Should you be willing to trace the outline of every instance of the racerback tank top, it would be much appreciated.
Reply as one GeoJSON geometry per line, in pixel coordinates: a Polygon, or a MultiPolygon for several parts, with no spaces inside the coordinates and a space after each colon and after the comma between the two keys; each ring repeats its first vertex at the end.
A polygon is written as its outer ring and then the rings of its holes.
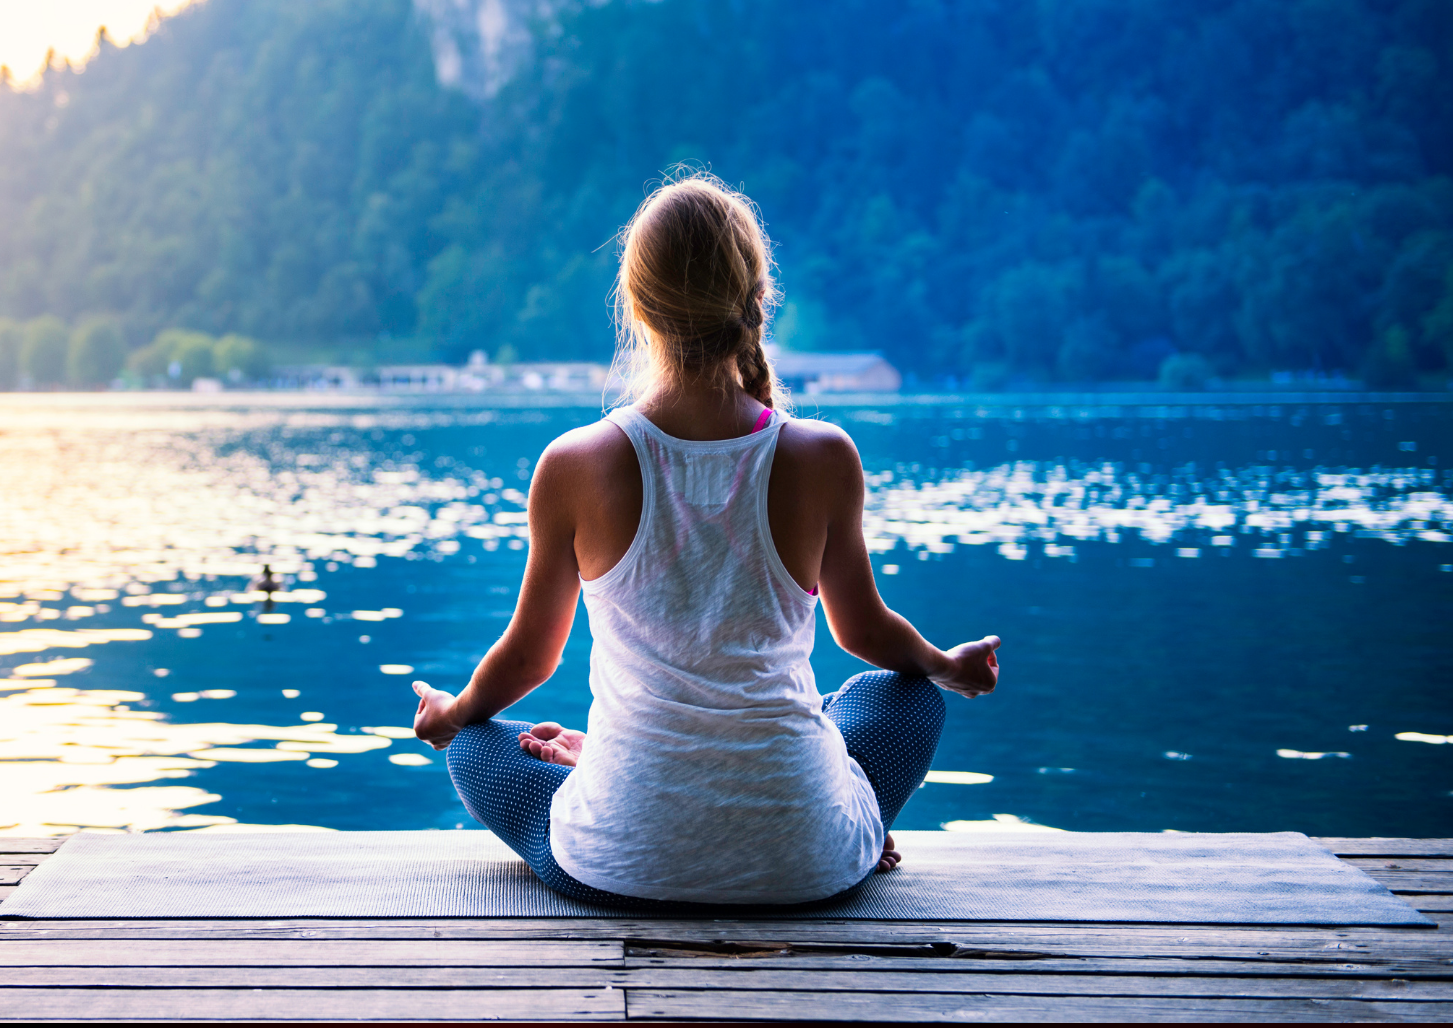
{"type": "Polygon", "coordinates": [[[593,698],[583,755],[552,801],[549,844],[560,866],[583,883],[618,894],[653,899],[719,903],[800,903],[833,895],[865,878],[879,860],[885,838],[875,794],[836,727],[824,716],[809,659],[814,641],[817,598],[791,579],[772,542],[767,515],[767,485],[782,419],[778,414],[760,432],[721,441],[686,441],[669,436],[629,406],[606,416],[631,439],[641,468],[644,501],[637,533],[625,556],[605,576],[581,583],[593,641],[589,675],[593,698]]]}

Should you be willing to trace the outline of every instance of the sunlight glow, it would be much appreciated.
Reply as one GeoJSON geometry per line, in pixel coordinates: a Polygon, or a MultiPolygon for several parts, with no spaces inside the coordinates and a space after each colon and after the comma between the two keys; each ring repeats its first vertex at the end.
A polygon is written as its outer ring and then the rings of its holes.
{"type": "MultiPolygon", "coordinates": [[[[233,817],[202,812],[221,798],[211,788],[225,776],[193,774],[218,766],[231,774],[348,771],[364,762],[439,771],[438,759],[419,751],[412,727],[388,725],[338,730],[347,717],[320,691],[276,714],[294,724],[226,723],[241,712],[233,689],[185,689],[187,677],[161,666],[142,673],[158,695],[102,688],[152,640],[226,637],[252,620],[278,634],[320,632],[389,631],[405,612],[397,606],[355,611],[317,586],[320,573],[374,567],[383,559],[426,559],[467,538],[485,552],[529,541],[525,495],[478,471],[371,458],[359,449],[362,436],[435,425],[432,412],[87,406],[8,404],[0,408],[0,537],[6,549],[0,576],[0,834],[45,835],[85,830],[230,829],[233,817]],[[265,566],[293,581],[270,594],[240,587],[265,566]],[[193,725],[147,707],[162,695],[207,720],[193,725]]],[[[1260,463],[1231,468],[1182,467],[1161,480],[1125,464],[1016,460],[954,470],[870,470],[863,526],[882,573],[910,575],[920,560],[968,548],[1014,560],[1046,558],[1071,562],[1092,546],[1124,543],[1169,553],[1305,556],[1359,539],[1393,545],[1453,543],[1453,496],[1432,469],[1416,467],[1282,469],[1260,463]]],[[[1021,817],[1000,813],[991,820],[950,820],[949,831],[1047,831],[1021,817]]],[[[982,785],[993,776],[973,771],[934,770],[925,777],[933,785],[982,785]]],[[[517,424],[518,415],[485,410],[447,417],[456,425],[517,424]]],[[[1286,761],[1338,761],[1345,752],[1277,749],[1286,761]]],[[[1397,740],[1447,746],[1453,736],[1403,730],[1397,740]]],[[[409,664],[369,662],[384,677],[414,674],[409,664]]],[[[1131,565],[1162,569],[1173,561],[1127,555],[1131,565]]],[[[268,686],[269,696],[300,701],[302,690],[268,686]]],[[[1166,760],[1191,761],[1191,754],[1165,750],[1166,760]]]]}
{"type": "Polygon", "coordinates": [[[46,0],[42,4],[30,0],[0,0],[0,64],[9,68],[14,82],[27,85],[44,67],[48,51],[54,50],[56,62],[68,61],[75,67],[83,66],[95,53],[98,28],[105,26],[112,41],[121,46],[145,39],[155,27],[154,15],[169,16],[189,5],[194,0],[169,0],[159,3],[154,0],[46,0]]]}
{"type": "MultiPolygon", "coordinates": [[[[314,768],[338,766],[335,757],[358,755],[391,747],[390,739],[377,734],[340,736],[332,723],[279,726],[259,724],[175,723],[157,712],[133,708],[146,699],[142,693],[114,690],[87,690],[51,685],[44,688],[22,688],[35,683],[0,684],[0,796],[6,797],[0,817],[0,835],[45,836],[84,830],[137,831],[231,825],[235,818],[187,811],[220,800],[218,795],[192,784],[150,782],[185,779],[220,762],[243,763],[305,762],[314,768]]],[[[402,754],[405,765],[429,761],[417,754],[402,754]]]]}

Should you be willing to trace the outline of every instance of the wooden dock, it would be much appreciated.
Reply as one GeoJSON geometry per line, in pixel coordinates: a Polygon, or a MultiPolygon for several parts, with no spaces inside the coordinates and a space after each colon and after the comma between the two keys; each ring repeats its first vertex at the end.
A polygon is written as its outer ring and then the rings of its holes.
{"type": "MultiPolygon", "coordinates": [[[[1320,839],[1323,845],[1429,914],[1438,929],[1153,926],[1103,923],[665,921],[586,919],[375,919],[60,921],[7,920],[0,901],[0,1020],[286,1020],[485,1020],[1198,1021],[1453,1021],[1453,839],[1320,839]]],[[[0,838],[0,900],[62,840],[0,838]]]]}

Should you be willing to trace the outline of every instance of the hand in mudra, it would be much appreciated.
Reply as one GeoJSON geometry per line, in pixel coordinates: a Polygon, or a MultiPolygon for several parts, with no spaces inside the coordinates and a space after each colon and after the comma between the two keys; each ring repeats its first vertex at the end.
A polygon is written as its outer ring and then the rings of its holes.
{"type": "Polygon", "coordinates": [[[547,762],[569,767],[575,767],[581,755],[586,734],[582,731],[567,729],[554,722],[543,722],[533,726],[530,731],[519,733],[520,747],[537,758],[547,762]]]}
{"type": "Polygon", "coordinates": [[[970,698],[994,692],[999,674],[999,666],[995,653],[1001,642],[1000,637],[989,635],[978,641],[962,644],[946,652],[955,665],[949,675],[931,679],[941,687],[970,698]]]}
{"type": "Polygon", "coordinates": [[[414,681],[412,688],[420,699],[413,722],[416,736],[437,750],[445,750],[461,728],[456,716],[455,705],[456,697],[447,691],[436,689],[421,681],[414,681]]]}

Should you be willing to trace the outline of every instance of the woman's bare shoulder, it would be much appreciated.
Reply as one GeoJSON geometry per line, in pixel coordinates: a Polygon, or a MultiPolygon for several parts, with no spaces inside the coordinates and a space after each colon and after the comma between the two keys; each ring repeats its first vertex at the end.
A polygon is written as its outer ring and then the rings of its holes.
{"type": "Polygon", "coordinates": [[[778,450],[794,462],[814,466],[826,472],[840,472],[862,469],[859,454],[849,434],[839,426],[828,422],[811,419],[791,419],[784,424],[779,435],[778,450]]]}
{"type": "Polygon", "coordinates": [[[616,454],[633,452],[633,447],[623,430],[612,422],[602,419],[587,425],[581,426],[566,432],[555,439],[546,448],[545,455],[564,462],[595,459],[616,454]]]}
{"type": "Polygon", "coordinates": [[[536,468],[536,482],[574,490],[607,487],[621,481],[622,476],[629,478],[634,469],[638,479],[638,466],[632,442],[616,424],[603,420],[571,430],[558,437],[547,446],[536,468]]]}

